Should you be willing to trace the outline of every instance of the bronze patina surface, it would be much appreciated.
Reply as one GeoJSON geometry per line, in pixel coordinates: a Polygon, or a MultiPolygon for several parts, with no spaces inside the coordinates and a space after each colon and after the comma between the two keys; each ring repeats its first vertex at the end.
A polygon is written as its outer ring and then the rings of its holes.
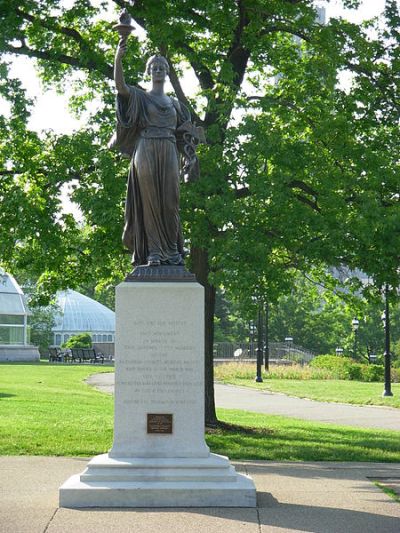
{"type": "Polygon", "coordinates": [[[185,282],[196,282],[196,278],[194,274],[186,270],[184,266],[175,266],[169,265],[151,266],[143,265],[135,268],[124,280],[128,282],[170,282],[174,281],[185,282]]]}
{"type": "Polygon", "coordinates": [[[115,148],[130,160],[125,208],[125,224],[123,234],[123,243],[132,253],[132,265],[148,265],[154,267],[162,265],[183,265],[184,259],[183,240],[179,212],[179,184],[181,178],[191,182],[198,178],[198,161],[195,148],[198,142],[205,140],[203,132],[192,123],[189,111],[180,101],[165,94],[164,87],[170,64],[164,56],[156,55],[150,58],[147,64],[147,73],[151,76],[152,86],[148,91],[126,84],[123,71],[122,60],[127,48],[126,41],[131,30],[129,14],[122,12],[119,24],[115,28],[121,35],[114,62],[114,76],[117,93],[117,125],[116,132],[109,144],[110,148],[115,148]]]}

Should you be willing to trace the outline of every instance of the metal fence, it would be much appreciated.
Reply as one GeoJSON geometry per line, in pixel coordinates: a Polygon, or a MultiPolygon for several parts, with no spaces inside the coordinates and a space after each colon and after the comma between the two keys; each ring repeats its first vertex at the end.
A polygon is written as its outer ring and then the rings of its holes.
{"type": "MultiPolygon", "coordinates": [[[[230,359],[234,360],[247,359],[256,359],[257,355],[257,342],[240,342],[236,343],[224,342],[218,342],[214,344],[214,350],[213,355],[214,359],[230,359]]],[[[276,360],[284,360],[302,364],[307,363],[315,357],[316,353],[312,351],[291,343],[286,343],[269,343],[269,359],[273,361],[276,360]]]]}

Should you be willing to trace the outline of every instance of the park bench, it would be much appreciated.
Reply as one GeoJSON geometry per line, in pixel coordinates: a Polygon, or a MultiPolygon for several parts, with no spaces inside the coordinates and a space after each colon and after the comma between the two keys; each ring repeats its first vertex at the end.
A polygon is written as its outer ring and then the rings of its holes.
{"type": "Polygon", "coordinates": [[[64,361],[68,355],[67,353],[63,351],[59,348],[55,347],[56,348],[49,348],[49,362],[64,362],[64,361]]]}
{"type": "Polygon", "coordinates": [[[94,348],[74,348],[70,350],[71,352],[70,357],[72,362],[77,362],[82,363],[88,361],[91,363],[101,362],[103,365],[104,361],[104,356],[101,352],[97,352],[94,348]]]}

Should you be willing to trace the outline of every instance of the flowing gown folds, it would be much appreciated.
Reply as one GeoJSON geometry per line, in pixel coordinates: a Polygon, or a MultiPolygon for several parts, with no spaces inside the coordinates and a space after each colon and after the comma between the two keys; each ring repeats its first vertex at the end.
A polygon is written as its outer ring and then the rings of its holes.
{"type": "Polygon", "coordinates": [[[188,111],[176,101],[170,99],[170,103],[163,102],[157,97],[137,88],[129,87],[129,97],[117,95],[117,133],[111,144],[131,159],[128,181],[125,211],[125,225],[123,235],[123,243],[133,254],[133,263],[138,266],[152,260],[159,260],[163,264],[181,264],[183,250],[179,214],[179,157],[176,140],[176,130],[179,125],[190,119],[188,111]]]}

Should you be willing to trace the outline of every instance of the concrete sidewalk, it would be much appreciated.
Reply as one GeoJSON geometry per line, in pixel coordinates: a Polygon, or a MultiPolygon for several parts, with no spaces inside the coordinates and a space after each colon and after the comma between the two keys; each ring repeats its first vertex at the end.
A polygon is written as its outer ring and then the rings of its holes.
{"type": "Polygon", "coordinates": [[[58,488],[70,475],[83,471],[88,459],[46,457],[0,457],[0,533],[93,533],[256,533],[302,531],[320,533],[400,533],[400,504],[392,500],[373,484],[370,478],[394,478],[400,481],[400,464],[334,463],[236,462],[237,469],[252,475],[257,488],[258,505],[256,509],[235,508],[137,509],[83,509],[77,510],[58,508],[58,488]]]}
{"type": "MultiPolygon", "coordinates": [[[[322,402],[292,397],[283,394],[257,390],[249,388],[218,384],[215,384],[215,399],[217,407],[246,410],[261,413],[286,416],[307,420],[326,422],[346,426],[393,430],[400,431],[400,409],[387,407],[359,406],[345,404],[322,402]]],[[[110,373],[92,374],[86,382],[104,392],[113,393],[114,389],[114,374],[110,373]]]]}

